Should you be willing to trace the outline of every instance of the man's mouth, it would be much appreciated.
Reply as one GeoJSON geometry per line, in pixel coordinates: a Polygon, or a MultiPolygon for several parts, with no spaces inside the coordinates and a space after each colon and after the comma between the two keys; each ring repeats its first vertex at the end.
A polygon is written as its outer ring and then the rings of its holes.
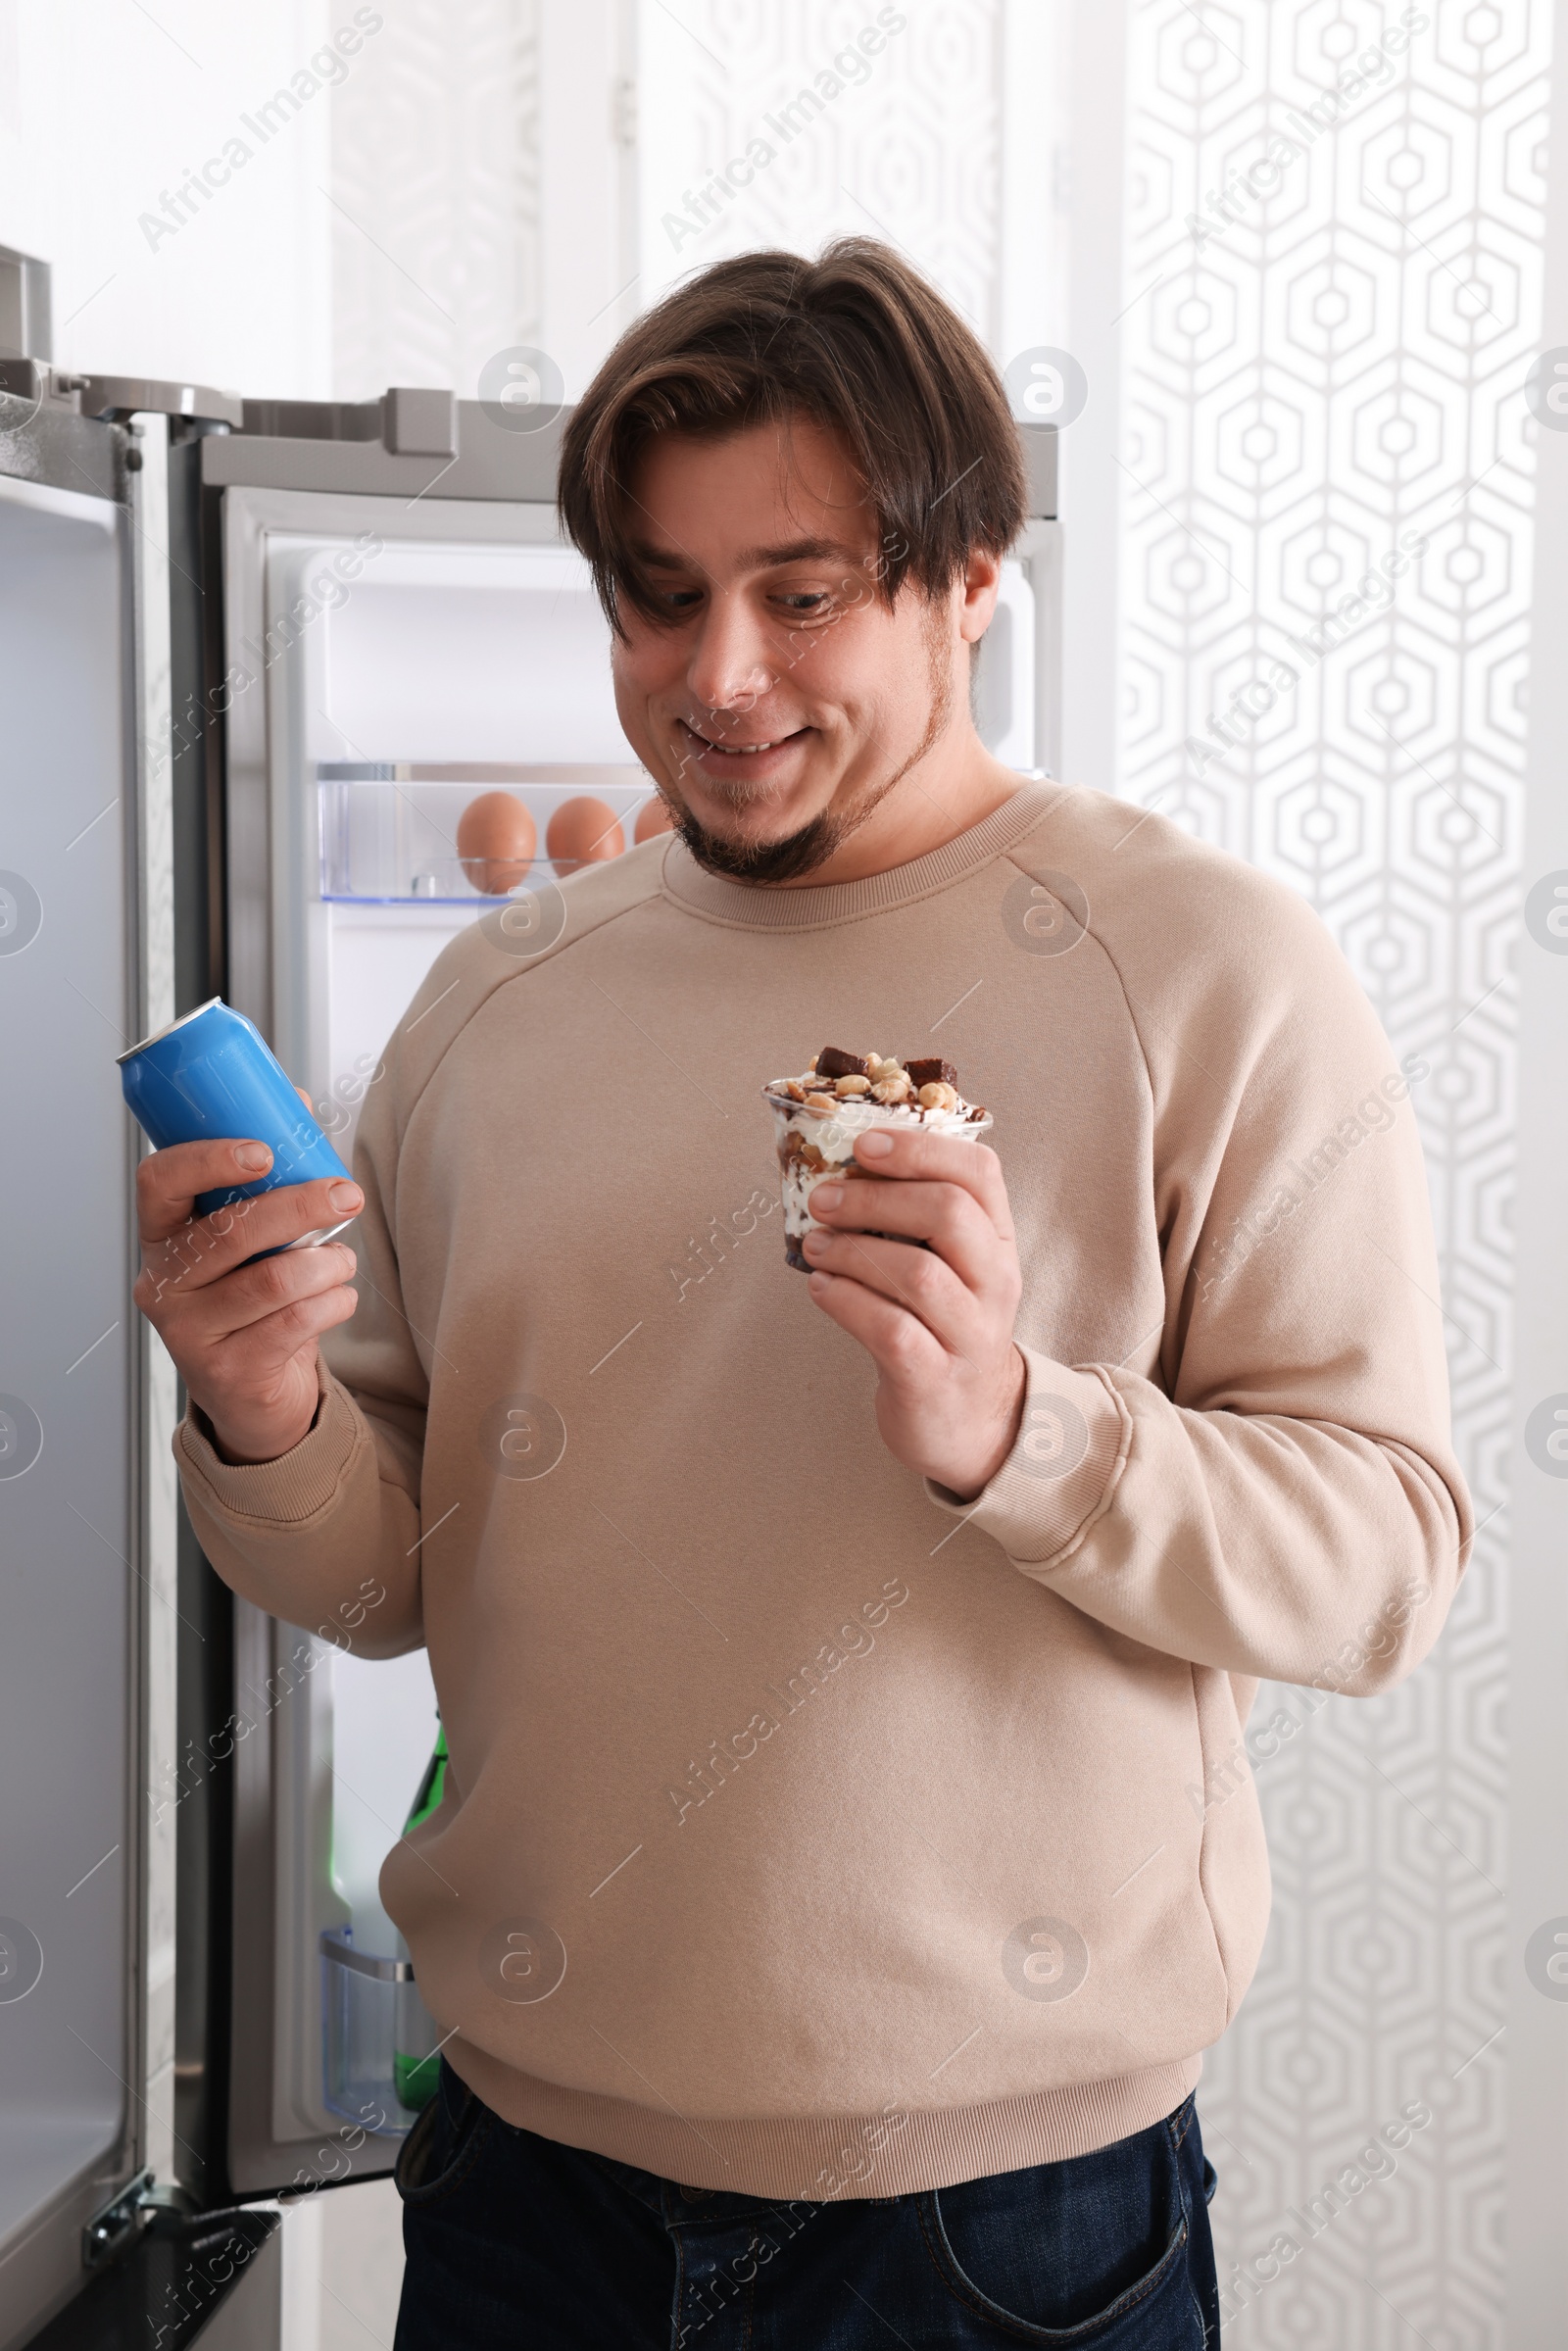
{"type": "Polygon", "coordinates": [[[784,734],[747,742],[720,741],[685,720],[677,720],[677,726],[687,739],[695,757],[700,760],[714,757],[720,759],[754,759],[779,750],[801,739],[809,730],[803,727],[784,734]]]}

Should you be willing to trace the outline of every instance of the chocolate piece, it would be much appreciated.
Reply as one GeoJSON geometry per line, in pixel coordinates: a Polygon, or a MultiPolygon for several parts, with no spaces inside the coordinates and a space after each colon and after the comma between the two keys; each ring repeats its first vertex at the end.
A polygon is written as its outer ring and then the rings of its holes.
{"type": "Polygon", "coordinates": [[[904,1064],[915,1091],[928,1084],[945,1083],[956,1089],[957,1079],[955,1065],[945,1060],[933,1057],[910,1060],[904,1064]]]}
{"type": "Polygon", "coordinates": [[[866,1059],[829,1046],[819,1053],[816,1062],[816,1072],[819,1077],[835,1079],[849,1075],[869,1076],[869,1065],[866,1059]]]}

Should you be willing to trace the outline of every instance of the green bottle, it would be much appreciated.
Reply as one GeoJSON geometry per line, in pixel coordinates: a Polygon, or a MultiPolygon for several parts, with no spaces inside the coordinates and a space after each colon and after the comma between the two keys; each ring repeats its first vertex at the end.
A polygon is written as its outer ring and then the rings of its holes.
{"type": "MultiPolygon", "coordinates": [[[[429,2101],[438,2086],[439,2053],[433,2046],[434,2027],[414,1984],[397,1986],[396,2046],[394,2050],[394,2088],[404,2108],[417,2114],[429,2101]]],[[[448,1754],[443,1725],[403,1832],[407,1836],[436,1810],[443,1798],[448,1754]]]]}

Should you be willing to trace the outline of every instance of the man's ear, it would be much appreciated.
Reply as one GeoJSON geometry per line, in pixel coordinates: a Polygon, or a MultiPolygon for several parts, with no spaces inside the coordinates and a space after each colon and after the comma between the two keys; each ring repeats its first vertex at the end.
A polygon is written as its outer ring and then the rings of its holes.
{"type": "Polygon", "coordinates": [[[974,646],[984,634],[994,614],[1000,591],[1002,558],[977,548],[969,554],[959,585],[960,594],[957,606],[959,633],[962,640],[974,646]]]}

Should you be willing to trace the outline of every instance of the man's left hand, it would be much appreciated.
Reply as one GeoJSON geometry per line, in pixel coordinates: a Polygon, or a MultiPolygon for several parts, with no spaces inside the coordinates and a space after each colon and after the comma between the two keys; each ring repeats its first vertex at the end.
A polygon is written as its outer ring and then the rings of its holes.
{"type": "Polygon", "coordinates": [[[847,1181],[818,1184],[809,1197],[810,1215],[830,1230],[805,1236],[811,1298],[826,1314],[864,1346],[878,1366],[877,1419],[884,1442],[900,1461],[967,1500],[989,1483],[1011,1449],[1022,1415],[1027,1370],[1012,1337],[1022,1283],[1001,1162],[987,1147],[934,1135],[874,1128],[856,1143],[857,1175],[847,1181]]]}

